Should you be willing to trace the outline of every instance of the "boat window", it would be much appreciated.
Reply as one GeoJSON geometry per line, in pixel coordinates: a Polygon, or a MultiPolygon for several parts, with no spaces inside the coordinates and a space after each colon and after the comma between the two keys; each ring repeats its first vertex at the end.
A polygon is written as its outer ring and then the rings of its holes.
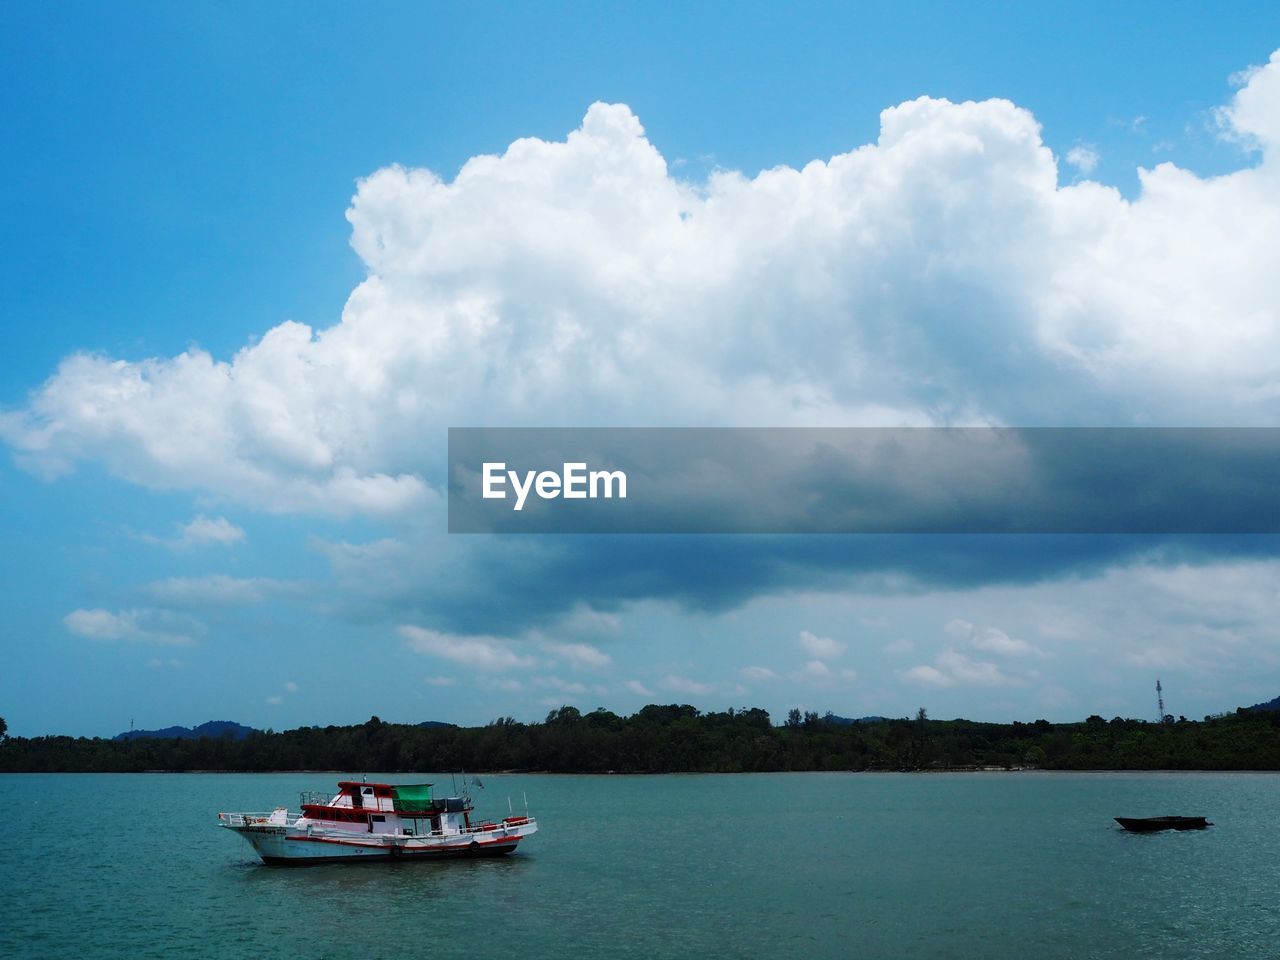
{"type": "Polygon", "coordinates": [[[385,822],[385,816],[381,815],[371,815],[371,820],[375,822],[385,822]]]}

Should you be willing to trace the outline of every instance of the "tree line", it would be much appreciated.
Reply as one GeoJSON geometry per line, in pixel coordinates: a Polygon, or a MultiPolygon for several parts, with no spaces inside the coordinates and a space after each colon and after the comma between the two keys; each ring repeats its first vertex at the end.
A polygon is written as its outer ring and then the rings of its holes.
{"type": "Polygon", "coordinates": [[[740,772],[854,770],[911,771],[986,768],[1232,770],[1280,770],[1280,711],[1242,711],[1197,721],[1168,718],[1162,723],[1094,716],[1080,723],[1016,722],[1006,724],[930,719],[923,708],[912,718],[853,721],[794,710],[778,725],[759,707],[704,713],[691,705],[650,705],[627,717],[601,708],[585,714],[570,705],[550,712],[542,722],[524,723],[505,716],[481,727],[419,726],[384,722],[375,717],[360,725],[256,731],[246,738],[148,739],[118,740],[61,736],[5,737],[0,719],[0,772],[79,772],[328,770],[394,772],[501,770],[568,773],[740,772]]]}

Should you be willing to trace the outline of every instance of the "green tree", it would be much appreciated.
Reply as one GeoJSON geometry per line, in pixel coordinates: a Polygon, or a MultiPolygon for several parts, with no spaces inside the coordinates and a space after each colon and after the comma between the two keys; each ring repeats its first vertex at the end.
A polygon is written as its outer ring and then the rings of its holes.
{"type": "Polygon", "coordinates": [[[917,753],[916,766],[924,766],[927,761],[928,745],[929,740],[928,733],[928,716],[926,708],[922,706],[917,711],[915,719],[916,733],[916,745],[917,753]]]}

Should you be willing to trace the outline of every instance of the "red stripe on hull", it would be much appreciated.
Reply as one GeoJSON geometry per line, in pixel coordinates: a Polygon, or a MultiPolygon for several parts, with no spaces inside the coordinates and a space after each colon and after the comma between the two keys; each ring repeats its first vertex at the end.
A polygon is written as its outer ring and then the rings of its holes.
{"type": "MultiPolygon", "coordinates": [[[[289,836],[284,839],[289,842],[303,842],[324,843],[371,848],[386,848],[387,844],[325,837],[305,836],[289,836]]],[[[469,844],[481,846],[506,843],[518,843],[522,837],[500,837],[488,839],[472,839],[469,844]]]]}
{"type": "Polygon", "coordinates": [[[421,850],[405,851],[398,855],[394,855],[389,852],[381,852],[369,856],[299,857],[276,857],[262,856],[264,863],[273,866],[302,866],[311,864],[332,863],[340,862],[345,863],[390,860],[429,860],[492,857],[506,855],[514,852],[518,841],[513,841],[506,843],[460,847],[453,849],[421,850]]]}

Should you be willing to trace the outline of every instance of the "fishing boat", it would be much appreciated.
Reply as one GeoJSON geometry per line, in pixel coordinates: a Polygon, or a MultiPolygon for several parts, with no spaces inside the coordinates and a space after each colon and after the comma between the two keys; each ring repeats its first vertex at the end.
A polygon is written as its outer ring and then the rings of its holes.
{"type": "Polygon", "coordinates": [[[431,784],[397,784],[339,781],[337,794],[302,792],[299,815],[282,806],[265,813],[218,813],[218,825],[241,835],[268,865],[297,865],[331,861],[390,859],[419,860],[448,858],[500,856],[514,852],[519,842],[537,831],[536,820],[527,812],[497,821],[471,819],[473,805],[465,782],[460,796],[434,797],[431,784]]]}
{"type": "Polygon", "coordinates": [[[1160,816],[1145,818],[1135,818],[1115,817],[1114,819],[1126,830],[1134,832],[1153,832],[1167,830],[1193,830],[1204,829],[1212,824],[1205,817],[1173,816],[1160,816]]]}

